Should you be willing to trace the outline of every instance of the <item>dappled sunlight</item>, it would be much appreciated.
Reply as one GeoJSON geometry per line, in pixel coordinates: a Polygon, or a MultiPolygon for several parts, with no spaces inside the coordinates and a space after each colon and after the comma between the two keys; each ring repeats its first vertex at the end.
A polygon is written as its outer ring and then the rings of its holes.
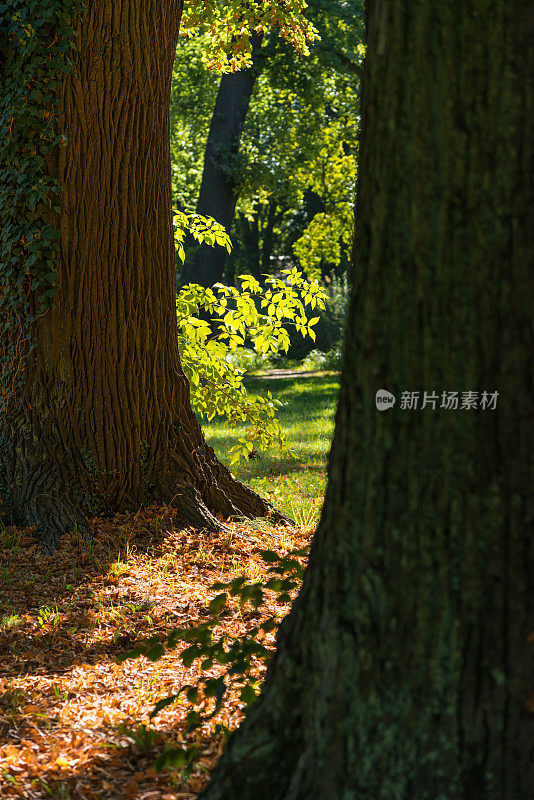
{"type": "MultiPolygon", "coordinates": [[[[247,391],[265,393],[269,390],[285,403],[278,413],[286,438],[287,450],[261,452],[254,458],[242,460],[232,466],[232,471],[238,478],[269,499],[278,508],[294,520],[306,520],[306,529],[311,529],[317,524],[326,487],[326,465],[334,428],[335,411],[339,386],[339,375],[335,373],[315,372],[298,373],[294,370],[289,371],[288,377],[283,377],[280,370],[274,370],[276,377],[270,382],[270,372],[246,378],[247,391]]],[[[244,429],[230,429],[217,419],[203,427],[207,437],[223,463],[228,463],[230,450],[238,436],[243,434],[244,429]]]]}
{"type": "MultiPolygon", "coordinates": [[[[177,651],[170,651],[154,664],[144,658],[117,664],[115,658],[141,638],[156,634],[166,636],[173,628],[195,625],[209,617],[210,584],[244,574],[251,580],[267,580],[261,548],[273,549],[282,555],[309,542],[317,523],[324,495],[326,461],[331,438],[338,385],[334,376],[315,374],[296,379],[278,376],[275,390],[285,404],[279,413],[291,452],[264,453],[233,466],[234,473],[295,521],[295,527],[273,527],[265,520],[231,524],[226,532],[210,534],[183,528],[174,509],[154,506],[138,513],[91,520],[94,537],[88,542],[75,535],[64,535],[55,557],[43,557],[30,529],[3,528],[0,538],[0,646],[3,656],[0,672],[0,765],[13,796],[28,797],[146,797],[194,798],[206,783],[206,776],[220,753],[224,740],[207,725],[188,735],[186,715],[191,706],[182,700],[165,709],[150,723],[148,715],[158,700],[199,679],[201,673],[197,662],[185,669],[177,651]],[[194,739],[201,755],[187,781],[178,770],[154,772],[153,761],[165,744],[189,743],[194,739]]],[[[240,635],[270,612],[281,619],[289,606],[264,607],[261,612],[232,606],[221,618],[221,630],[240,635]]],[[[236,439],[226,426],[217,423],[207,426],[206,434],[223,459],[236,439]]],[[[243,705],[235,691],[216,718],[232,730],[240,723],[243,705]]],[[[251,390],[268,391],[267,378],[252,379],[251,390]]],[[[258,664],[252,671],[260,681],[265,666],[258,664]]],[[[263,643],[272,646],[275,633],[266,634],[263,643]]],[[[221,668],[214,667],[208,674],[216,677],[221,668]]]]}
{"type": "MultiPolygon", "coordinates": [[[[274,396],[284,402],[278,413],[285,434],[287,451],[270,450],[262,454],[259,470],[273,474],[286,472],[286,464],[304,459],[325,465],[333,434],[335,409],[339,387],[338,376],[334,373],[304,373],[304,377],[282,379],[278,376],[275,383],[269,383],[269,373],[265,373],[259,380],[256,376],[247,377],[245,382],[248,392],[266,394],[270,389],[274,396]]],[[[244,433],[244,427],[229,428],[226,423],[217,419],[203,426],[206,436],[223,461],[227,461],[229,450],[237,438],[244,433]]],[[[232,467],[236,476],[245,481],[254,473],[254,459],[248,462],[243,460],[232,467]]]]}
{"type": "MultiPolygon", "coordinates": [[[[157,791],[158,798],[194,798],[206,783],[206,774],[220,755],[223,739],[214,733],[216,721],[233,730],[241,719],[243,705],[237,692],[232,693],[214,722],[188,735],[186,716],[192,705],[180,701],[162,711],[152,723],[148,717],[157,700],[196,682],[202,673],[197,662],[185,669],[177,651],[170,651],[155,664],[144,658],[117,664],[115,658],[140,639],[156,634],[166,636],[174,627],[188,627],[209,619],[210,584],[244,574],[251,580],[267,580],[266,567],[259,550],[272,548],[282,555],[309,542],[311,528],[273,527],[265,519],[246,525],[231,522],[227,531],[215,535],[183,528],[172,509],[151,507],[141,513],[91,521],[95,537],[88,544],[74,535],[65,535],[55,556],[43,558],[30,531],[7,527],[0,532],[0,569],[3,581],[0,596],[0,770],[12,795],[27,798],[40,797],[134,798],[145,792],[157,791]],[[199,746],[200,758],[187,781],[175,770],[155,773],[153,761],[165,744],[193,742],[199,746]]],[[[223,614],[216,630],[240,636],[265,616],[275,614],[280,620],[290,607],[268,603],[259,611],[232,605],[223,614]]],[[[250,673],[260,681],[265,666],[259,663],[250,673]]],[[[275,633],[265,634],[263,644],[272,647],[275,633]]],[[[222,668],[214,667],[208,674],[215,676],[222,668]]]]}

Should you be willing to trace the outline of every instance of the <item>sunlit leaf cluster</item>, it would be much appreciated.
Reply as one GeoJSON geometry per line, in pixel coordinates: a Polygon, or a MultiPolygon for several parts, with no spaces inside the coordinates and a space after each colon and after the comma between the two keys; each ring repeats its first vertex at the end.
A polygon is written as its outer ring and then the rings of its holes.
{"type": "Polygon", "coordinates": [[[231,253],[231,241],[224,227],[213,218],[194,213],[188,214],[178,210],[174,215],[174,224],[175,238],[178,256],[183,264],[185,257],[185,251],[183,245],[187,231],[192,235],[195,240],[200,243],[205,243],[211,246],[216,244],[224,247],[231,253]]]}
{"type": "MultiPolygon", "coordinates": [[[[264,287],[250,275],[239,276],[240,288],[216,284],[212,289],[189,283],[177,293],[176,304],[181,362],[190,383],[192,405],[199,416],[211,420],[217,415],[225,417],[231,426],[245,425],[245,434],[232,449],[231,463],[249,455],[255,448],[263,450],[275,445],[282,447],[284,443],[281,427],[276,417],[276,410],[281,404],[268,391],[266,397],[248,394],[243,381],[244,372],[235,365],[234,355],[250,344],[260,354],[265,356],[288,350],[290,343],[290,330],[315,339],[314,327],[319,320],[319,316],[312,316],[313,310],[325,308],[325,291],[317,280],[308,281],[298,269],[282,271],[280,277],[266,276],[264,287]]],[[[196,215],[190,229],[197,240],[230,247],[228,236],[218,224],[196,215]]],[[[186,234],[179,226],[189,224],[191,218],[183,213],[176,216],[178,247],[186,234]]]]}
{"type": "Polygon", "coordinates": [[[319,274],[322,262],[338,264],[343,252],[347,258],[352,244],[354,225],[353,199],[355,194],[357,171],[357,153],[355,147],[347,148],[340,137],[339,124],[332,124],[325,133],[321,149],[315,158],[315,169],[305,172],[299,169],[299,183],[303,189],[308,188],[325,199],[325,210],[314,215],[292,248],[307,275],[319,274]]]}
{"type": "Polygon", "coordinates": [[[240,0],[231,0],[224,2],[194,0],[185,4],[181,27],[182,35],[189,37],[207,33],[208,39],[204,57],[209,68],[222,72],[230,72],[245,68],[251,65],[252,46],[251,41],[252,32],[262,33],[267,30],[276,28],[282,37],[298,51],[306,55],[309,53],[308,44],[319,38],[317,31],[306,16],[307,3],[302,0],[268,0],[250,3],[240,0]]]}

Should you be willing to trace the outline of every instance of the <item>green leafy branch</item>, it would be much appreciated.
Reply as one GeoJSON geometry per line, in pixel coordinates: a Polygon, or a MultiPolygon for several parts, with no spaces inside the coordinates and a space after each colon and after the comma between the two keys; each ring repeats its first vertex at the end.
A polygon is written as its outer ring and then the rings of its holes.
{"type": "MultiPolygon", "coordinates": [[[[307,281],[297,269],[283,271],[282,277],[266,277],[265,289],[250,275],[239,275],[240,288],[217,284],[212,288],[204,288],[195,284],[186,285],[177,295],[177,314],[180,352],[183,366],[190,383],[192,404],[199,415],[210,420],[217,415],[225,416],[231,425],[247,424],[245,434],[231,450],[231,463],[249,455],[255,447],[263,450],[274,445],[284,447],[284,437],[275,412],[282,404],[268,392],[266,397],[247,394],[243,381],[243,372],[232,361],[232,356],[244,350],[246,342],[250,341],[258,354],[265,355],[288,350],[290,339],[288,327],[315,340],[314,326],[319,320],[319,316],[309,317],[308,309],[324,309],[325,292],[317,280],[307,281]],[[204,309],[212,322],[199,315],[199,309],[204,309]]],[[[224,237],[212,226],[206,230],[219,245],[224,237]]],[[[206,234],[197,227],[196,234],[200,241],[206,234]]]]}
{"type": "MultiPolygon", "coordinates": [[[[281,449],[284,445],[284,436],[275,412],[282,404],[268,391],[266,397],[248,394],[243,382],[244,371],[234,364],[236,356],[243,353],[247,342],[251,343],[257,353],[264,356],[288,350],[290,342],[289,328],[315,340],[314,327],[319,320],[319,316],[309,317],[309,310],[325,308],[326,292],[317,279],[308,281],[300,271],[295,268],[281,272],[280,277],[266,276],[264,287],[251,275],[239,275],[240,288],[220,284],[208,289],[193,283],[183,287],[177,295],[176,306],[181,361],[190,384],[191,402],[199,416],[211,420],[217,415],[225,417],[231,426],[246,424],[245,434],[231,450],[231,464],[246,457],[256,448],[264,450],[275,445],[281,449]]],[[[184,241],[188,230],[199,243],[222,246],[231,252],[231,241],[223,226],[210,217],[178,211],[173,215],[178,254],[183,263],[185,258],[184,241]]]]}
{"type": "Polygon", "coordinates": [[[206,244],[212,246],[216,244],[225,247],[230,254],[232,247],[230,238],[224,227],[212,217],[193,213],[188,214],[178,210],[174,214],[174,229],[178,255],[183,264],[186,256],[183,244],[186,232],[190,232],[197,242],[206,244]]]}
{"type": "Polygon", "coordinates": [[[252,51],[251,36],[252,30],[261,33],[266,30],[277,28],[283,38],[294,46],[297,51],[305,55],[309,55],[308,44],[320,38],[317,30],[306,17],[305,10],[307,6],[305,0],[286,0],[282,4],[276,0],[264,0],[260,3],[249,3],[242,0],[227,0],[227,2],[200,2],[196,0],[185,5],[181,26],[181,35],[188,37],[208,33],[208,46],[204,57],[208,67],[223,72],[229,72],[250,67],[252,63],[251,55],[252,51]]]}

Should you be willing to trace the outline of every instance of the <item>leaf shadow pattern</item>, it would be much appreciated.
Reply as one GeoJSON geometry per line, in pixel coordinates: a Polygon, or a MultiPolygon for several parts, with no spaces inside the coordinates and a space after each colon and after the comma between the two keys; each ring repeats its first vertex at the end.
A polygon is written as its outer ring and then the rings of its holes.
{"type": "MultiPolygon", "coordinates": [[[[28,798],[133,798],[148,791],[151,798],[195,797],[221,750],[223,738],[209,726],[193,734],[201,756],[186,781],[178,770],[150,771],[159,747],[187,742],[187,705],[179,703],[161,712],[153,725],[148,716],[159,699],[199,680],[200,665],[185,668],[174,653],[153,664],[144,659],[119,665],[115,658],[141,638],[156,634],[165,638],[173,628],[197,625],[208,618],[212,595],[206,587],[245,572],[251,581],[261,579],[263,566],[260,551],[275,544],[284,552],[307,543],[299,531],[285,528],[257,530],[239,523],[231,524],[231,532],[214,534],[183,528],[170,509],[150,508],[138,515],[92,520],[96,534],[90,542],[66,534],[53,558],[43,558],[30,530],[0,528],[0,791],[28,798]],[[143,740],[142,724],[154,728],[143,740]]],[[[220,625],[240,636],[260,621],[255,610],[235,608],[221,615],[220,625]]],[[[243,704],[236,695],[224,710],[223,723],[230,730],[240,722],[243,704]]]]}

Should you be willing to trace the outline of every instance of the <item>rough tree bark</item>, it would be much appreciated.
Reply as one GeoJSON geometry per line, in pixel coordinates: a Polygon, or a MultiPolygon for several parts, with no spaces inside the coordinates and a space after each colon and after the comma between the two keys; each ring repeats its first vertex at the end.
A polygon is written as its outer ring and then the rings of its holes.
{"type": "Polygon", "coordinates": [[[84,514],[131,509],[155,499],[176,506],[186,521],[214,530],[221,525],[214,516],[259,516],[272,511],[268,503],[234,479],[206,444],[190,405],[188,383],[179,362],[174,297],[174,254],[170,184],[169,119],[170,82],[181,11],[180,0],[94,0],[78,26],[75,77],[69,77],[62,88],[63,114],[60,124],[69,142],[49,167],[61,182],[61,245],[58,289],[53,309],[40,320],[36,330],[37,348],[26,364],[25,396],[0,422],[0,484],[8,490],[2,501],[20,522],[38,525],[45,548],[53,550],[61,533],[75,525],[87,532],[84,514]]]}
{"type": "Polygon", "coordinates": [[[202,800],[531,800],[534,796],[534,711],[532,683],[534,589],[532,444],[533,396],[532,256],[534,251],[534,52],[534,3],[517,0],[490,1],[376,0],[369,4],[368,50],[363,89],[354,291],[349,316],[346,353],[326,499],[300,595],[282,626],[263,692],[223,755],[202,800]],[[443,391],[499,391],[496,410],[452,410],[440,407],[443,391]],[[394,408],[380,413],[375,407],[375,391],[386,388],[398,397],[394,408]],[[418,410],[400,408],[402,390],[421,392],[418,410]],[[424,391],[438,393],[436,408],[420,408],[424,391]]]}
{"type": "MultiPolygon", "coordinates": [[[[253,51],[257,61],[251,69],[225,74],[221,78],[210,125],[204,160],[203,172],[196,213],[215,218],[229,233],[233,222],[239,193],[235,180],[235,166],[232,162],[238,154],[240,141],[258,72],[257,55],[261,45],[262,36],[254,32],[251,36],[253,51]]],[[[226,261],[226,252],[225,248],[200,245],[196,251],[194,257],[184,264],[180,278],[182,284],[193,282],[208,287],[222,280],[226,261]]]]}

